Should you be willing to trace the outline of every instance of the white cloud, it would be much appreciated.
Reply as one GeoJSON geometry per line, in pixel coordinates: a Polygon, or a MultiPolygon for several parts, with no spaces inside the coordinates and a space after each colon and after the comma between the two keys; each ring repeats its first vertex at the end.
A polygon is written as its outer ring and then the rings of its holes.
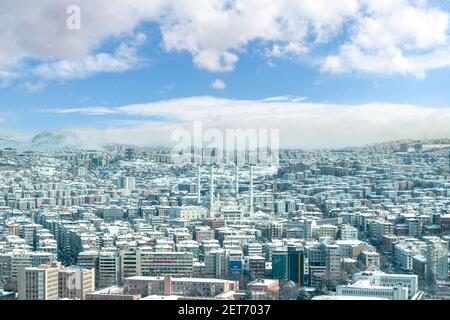
{"type": "Polygon", "coordinates": [[[139,33],[131,43],[122,42],[118,47],[114,54],[100,53],[86,56],[76,60],[61,60],[54,62],[41,64],[34,71],[35,75],[48,79],[62,79],[85,78],[95,73],[108,72],[123,72],[137,67],[142,61],[139,57],[137,52],[138,48],[145,40],[145,35],[139,33]]]}
{"type": "Polygon", "coordinates": [[[223,80],[219,79],[217,79],[211,83],[211,87],[218,90],[224,90],[226,88],[226,84],[223,80]]]}
{"type": "Polygon", "coordinates": [[[269,59],[303,55],[314,55],[316,44],[329,43],[331,52],[325,53],[325,58],[313,57],[326,72],[346,72],[359,71],[379,73],[395,73],[424,76],[428,69],[449,66],[450,59],[442,53],[450,51],[448,32],[448,12],[434,7],[425,0],[193,0],[110,0],[77,0],[81,10],[81,30],[70,30],[66,28],[66,8],[73,4],[73,0],[41,0],[37,1],[19,0],[2,0],[0,4],[0,38],[2,42],[0,49],[0,67],[13,60],[20,61],[33,57],[46,63],[38,70],[38,75],[65,77],[85,77],[98,72],[128,70],[131,62],[113,53],[99,53],[98,48],[108,39],[120,39],[131,35],[142,22],[149,21],[159,25],[162,35],[163,46],[167,52],[188,52],[192,55],[194,64],[200,68],[217,72],[228,72],[234,70],[241,54],[250,48],[249,44],[256,44],[269,59]],[[439,56],[439,63],[434,62],[435,56],[439,56]],[[368,67],[367,63],[374,63],[375,67],[368,67]]]}
{"type": "Polygon", "coordinates": [[[43,110],[43,112],[48,113],[64,114],[68,114],[79,113],[85,115],[103,115],[114,114],[118,113],[117,111],[104,107],[89,107],[85,108],[79,108],[57,109],[49,109],[43,110]]]}
{"type": "Polygon", "coordinates": [[[357,71],[385,74],[396,74],[413,75],[417,77],[424,77],[427,70],[450,65],[450,59],[448,55],[444,57],[441,53],[449,51],[450,47],[448,36],[449,14],[434,8],[427,8],[424,3],[412,1],[400,0],[394,1],[389,4],[385,1],[380,3],[374,0],[366,0],[370,14],[360,16],[356,19],[351,38],[344,44],[340,46],[337,54],[328,56],[322,66],[322,70],[337,73],[357,71]],[[440,56],[439,63],[436,63],[436,56],[440,56]]]}
{"type": "Polygon", "coordinates": [[[25,81],[27,82],[23,83],[21,87],[30,93],[35,93],[40,91],[46,87],[46,83],[41,81],[35,82],[25,81]]]}
{"type": "Polygon", "coordinates": [[[0,70],[0,78],[14,78],[17,76],[14,73],[0,70]]]}
{"type": "Polygon", "coordinates": [[[0,70],[0,88],[6,88],[12,85],[12,84],[14,80],[15,79],[19,77],[16,73],[5,71],[0,70]]]}
{"type": "Polygon", "coordinates": [[[340,105],[304,102],[299,99],[289,99],[277,97],[261,100],[235,100],[210,97],[191,97],[180,99],[166,100],[152,103],[131,105],[111,108],[68,109],[63,112],[79,112],[93,115],[122,114],[122,125],[102,129],[94,128],[85,128],[78,130],[80,135],[89,135],[90,139],[96,139],[100,142],[113,142],[147,144],[170,145],[170,136],[174,130],[184,128],[191,130],[195,122],[201,122],[204,128],[217,128],[223,132],[227,129],[280,129],[281,145],[289,147],[338,147],[358,145],[401,139],[450,138],[450,108],[435,108],[412,105],[374,103],[361,105],[340,105]],[[157,116],[168,120],[156,122],[148,118],[157,116]],[[137,127],[135,117],[142,117],[142,121],[137,127]],[[126,126],[127,121],[131,121],[129,126],[126,126]],[[132,115],[133,121],[127,117],[132,115]]]}

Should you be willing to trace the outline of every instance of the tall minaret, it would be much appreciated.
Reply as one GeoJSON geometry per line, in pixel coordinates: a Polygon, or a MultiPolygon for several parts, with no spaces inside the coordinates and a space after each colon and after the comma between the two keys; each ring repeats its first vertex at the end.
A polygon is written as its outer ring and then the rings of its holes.
{"type": "Polygon", "coordinates": [[[201,199],[201,181],[200,164],[198,164],[197,167],[197,204],[200,205],[201,199]]]}
{"type": "Polygon", "coordinates": [[[250,208],[249,213],[252,214],[254,210],[253,205],[253,167],[254,166],[250,165],[250,184],[249,188],[250,198],[250,208]]]}
{"type": "Polygon", "coordinates": [[[448,176],[450,179],[450,151],[449,149],[448,160],[448,176]]]}
{"type": "Polygon", "coordinates": [[[209,203],[210,217],[213,217],[214,196],[214,179],[213,164],[211,164],[210,167],[210,183],[209,198],[210,196],[209,203]]]}
{"type": "Polygon", "coordinates": [[[238,165],[236,161],[235,166],[235,185],[236,199],[239,199],[239,187],[238,170],[238,165]]]}

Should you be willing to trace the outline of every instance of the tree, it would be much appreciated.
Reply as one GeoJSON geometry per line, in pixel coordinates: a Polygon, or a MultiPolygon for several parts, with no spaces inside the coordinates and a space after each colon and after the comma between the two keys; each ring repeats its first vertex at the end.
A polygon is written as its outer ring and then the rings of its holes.
{"type": "Polygon", "coordinates": [[[245,286],[246,286],[250,283],[256,280],[256,278],[253,271],[249,270],[244,270],[243,273],[243,278],[245,286]]]}
{"type": "Polygon", "coordinates": [[[280,287],[279,296],[280,300],[293,300],[297,299],[299,290],[295,285],[294,283],[288,283],[280,287]]]}
{"type": "Polygon", "coordinates": [[[327,279],[323,279],[318,285],[315,292],[314,296],[321,295],[328,295],[332,292],[335,292],[336,290],[337,284],[335,281],[331,281],[327,279]]]}
{"type": "Polygon", "coordinates": [[[311,296],[306,290],[302,289],[300,290],[299,291],[297,296],[297,300],[310,300],[311,298],[311,296]]]}
{"type": "Polygon", "coordinates": [[[245,293],[245,300],[252,300],[253,298],[253,294],[251,290],[246,290],[245,293]]]}

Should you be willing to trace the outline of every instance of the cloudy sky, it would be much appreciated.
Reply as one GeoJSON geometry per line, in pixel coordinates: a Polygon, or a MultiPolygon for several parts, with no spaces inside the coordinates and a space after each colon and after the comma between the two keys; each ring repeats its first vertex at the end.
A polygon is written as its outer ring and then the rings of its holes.
{"type": "Polygon", "coordinates": [[[450,137],[450,67],[450,33],[449,24],[450,2],[426,0],[103,0],[1,0],[0,8],[0,132],[32,135],[41,131],[73,131],[83,138],[100,142],[112,142],[150,144],[170,143],[170,133],[177,128],[188,128],[198,120],[207,128],[280,128],[281,144],[288,146],[314,147],[356,145],[403,138],[419,138],[450,137]]]}

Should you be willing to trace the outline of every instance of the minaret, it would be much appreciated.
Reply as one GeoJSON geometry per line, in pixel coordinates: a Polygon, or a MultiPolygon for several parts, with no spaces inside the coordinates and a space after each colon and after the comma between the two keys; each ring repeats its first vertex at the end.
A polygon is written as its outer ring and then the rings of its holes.
{"type": "Polygon", "coordinates": [[[238,165],[236,161],[235,168],[235,184],[236,200],[240,199],[239,198],[239,187],[238,170],[238,165]]]}
{"type": "Polygon", "coordinates": [[[250,208],[249,213],[252,214],[254,210],[253,205],[253,168],[251,164],[250,167],[250,184],[249,188],[250,198],[250,208]]]}
{"type": "Polygon", "coordinates": [[[211,164],[210,167],[210,183],[209,198],[210,196],[209,203],[210,216],[212,219],[213,215],[214,197],[214,179],[213,164],[211,164]]]}
{"type": "Polygon", "coordinates": [[[450,179],[450,151],[449,149],[448,160],[448,176],[450,179]]]}
{"type": "Polygon", "coordinates": [[[197,204],[200,205],[201,199],[201,183],[200,164],[198,164],[197,167],[197,204]]]}

